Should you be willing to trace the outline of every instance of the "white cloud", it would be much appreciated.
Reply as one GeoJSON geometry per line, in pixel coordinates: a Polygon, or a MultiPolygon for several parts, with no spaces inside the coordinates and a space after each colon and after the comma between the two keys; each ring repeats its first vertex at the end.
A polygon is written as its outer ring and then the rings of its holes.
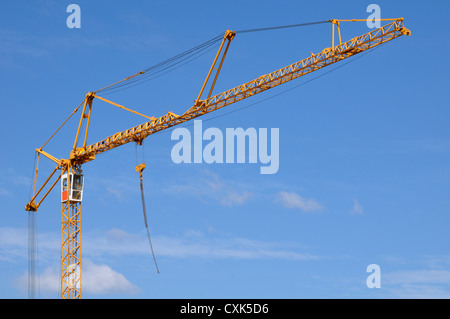
{"type": "MultiPolygon", "coordinates": [[[[34,282],[35,288],[34,293],[35,297],[54,298],[59,298],[60,284],[59,277],[59,273],[54,268],[48,267],[42,272],[36,274],[34,282]]],[[[24,295],[28,293],[28,273],[25,271],[22,275],[16,278],[13,283],[14,288],[21,292],[24,295]]]]}
{"type": "MultiPolygon", "coordinates": [[[[90,259],[82,258],[82,295],[85,293],[95,295],[121,294],[132,295],[138,293],[140,289],[128,281],[125,276],[105,264],[99,265],[94,263],[90,259]]],[[[47,267],[43,272],[36,276],[35,283],[36,290],[35,295],[41,295],[41,297],[52,297],[59,298],[60,288],[60,272],[55,268],[51,267],[47,267]]],[[[16,279],[14,286],[23,293],[27,292],[28,286],[28,273],[25,273],[16,279]]]]}
{"type": "Polygon", "coordinates": [[[357,215],[364,215],[363,207],[362,207],[356,199],[353,199],[353,207],[351,211],[352,214],[357,215]]]}
{"type": "Polygon", "coordinates": [[[105,265],[98,265],[87,259],[85,259],[82,264],[83,276],[83,290],[88,293],[95,294],[134,294],[138,293],[140,289],[128,281],[125,276],[105,265]]]}
{"type": "Polygon", "coordinates": [[[288,208],[299,209],[303,211],[307,212],[320,211],[323,207],[317,201],[311,198],[309,199],[304,198],[297,194],[298,193],[292,192],[281,191],[276,195],[276,200],[281,203],[284,207],[288,208]]]}

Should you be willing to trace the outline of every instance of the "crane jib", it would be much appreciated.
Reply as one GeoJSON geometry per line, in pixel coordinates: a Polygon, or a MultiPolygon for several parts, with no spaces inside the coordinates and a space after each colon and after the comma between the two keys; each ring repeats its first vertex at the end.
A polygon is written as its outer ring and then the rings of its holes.
{"type": "Polygon", "coordinates": [[[231,89],[218,94],[200,102],[193,106],[183,114],[179,115],[169,112],[165,115],[129,129],[115,134],[97,143],[76,150],[74,157],[77,161],[86,162],[91,160],[98,154],[130,142],[141,141],[150,135],[168,128],[177,125],[244,99],[302,76],[367,50],[403,35],[410,35],[410,31],[404,27],[402,18],[384,26],[333,47],[325,48],[320,52],[302,60],[231,89]]]}

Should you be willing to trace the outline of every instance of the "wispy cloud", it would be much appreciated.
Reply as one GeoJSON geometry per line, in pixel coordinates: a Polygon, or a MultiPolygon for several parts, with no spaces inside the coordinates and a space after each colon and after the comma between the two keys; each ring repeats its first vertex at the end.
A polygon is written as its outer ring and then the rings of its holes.
{"type": "Polygon", "coordinates": [[[0,54],[16,55],[36,58],[52,54],[53,50],[68,50],[81,47],[100,49],[131,50],[139,50],[158,47],[167,47],[167,42],[162,36],[149,34],[142,35],[114,34],[108,34],[93,38],[88,36],[76,35],[37,35],[33,33],[22,33],[2,28],[0,31],[0,36],[3,42],[0,48],[0,54]]]}
{"type": "MultiPolygon", "coordinates": [[[[200,230],[188,230],[183,234],[176,236],[157,235],[152,237],[153,246],[157,255],[174,258],[202,257],[207,258],[237,258],[254,259],[275,257],[279,258],[307,260],[319,257],[304,251],[306,247],[297,243],[293,243],[266,241],[260,241],[222,233],[209,226],[207,233],[200,230]]],[[[87,232],[83,234],[83,253],[89,257],[133,255],[145,255],[149,253],[148,240],[144,231],[140,234],[130,233],[120,229],[114,228],[106,231],[87,232]]],[[[18,257],[23,260],[27,255],[27,234],[25,229],[0,227],[0,248],[2,260],[8,262],[16,262],[18,257]]],[[[57,234],[39,233],[39,242],[40,258],[44,250],[48,254],[58,252],[59,243],[57,234]]]]}
{"type": "Polygon", "coordinates": [[[381,265],[381,287],[380,292],[383,292],[384,296],[391,298],[421,299],[428,298],[434,299],[439,298],[450,299],[450,255],[446,255],[431,255],[405,256],[399,255],[382,257],[386,263],[381,265]]]}
{"type": "Polygon", "coordinates": [[[355,199],[353,199],[353,208],[352,206],[351,214],[356,215],[364,215],[364,211],[363,208],[359,202],[355,199]]]}
{"type": "Polygon", "coordinates": [[[442,298],[446,299],[450,298],[450,270],[436,269],[427,269],[425,270],[418,270],[398,271],[389,273],[382,275],[382,285],[394,296],[400,298],[442,298]]]}
{"type": "Polygon", "coordinates": [[[15,32],[4,29],[0,29],[0,37],[2,40],[2,45],[0,48],[0,54],[3,55],[3,54],[24,56],[31,57],[41,57],[47,53],[42,44],[38,44],[39,42],[34,35],[25,35],[15,32]]]}
{"type": "Polygon", "coordinates": [[[0,261],[5,262],[14,262],[18,260],[23,260],[27,255],[27,230],[22,228],[4,227],[0,227],[0,261]]]}
{"type": "MultiPolygon", "coordinates": [[[[261,241],[234,235],[222,233],[209,226],[206,231],[196,230],[188,230],[183,234],[175,236],[158,235],[152,237],[152,243],[157,258],[186,259],[193,258],[216,259],[239,259],[252,260],[283,259],[287,260],[308,261],[320,259],[320,256],[310,253],[304,245],[294,242],[261,241]]],[[[83,234],[83,257],[82,261],[83,277],[83,290],[91,294],[134,294],[139,292],[139,288],[129,281],[126,276],[111,268],[105,261],[111,258],[117,260],[124,257],[149,256],[150,251],[145,231],[139,234],[131,233],[121,229],[111,229],[107,231],[88,232],[83,234]],[[97,264],[96,260],[102,260],[101,264],[97,264]]],[[[40,273],[39,282],[40,290],[44,293],[56,293],[59,286],[59,272],[55,256],[59,255],[59,242],[57,234],[40,233],[39,238],[39,267],[45,270],[40,273]],[[53,254],[52,258],[47,257],[53,254]]],[[[0,227],[0,250],[2,262],[17,264],[27,258],[27,238],[25,229],[0,227]]],[[[27,288],[27,271],[14,281],[14,287],[25,292],[27,288]]]]}
{"type": "Polygon", "coordinates": [[[177,258],[199,257],[208,258],[227,258],[250,259],[268,259],[275,258],[279,259],[304,260],[310,260],[317,259],[320,257],[304,252],[300,252],[293,247],[287,248],[280,243],[259,241],[238,237],[216,237],[212,238],[208,237],[196,238],[180,237],[176,238],[172,237],[157,237],[154,244],[159,246],[158,250],[160,254],[170,257],[177,258]]]}
{"type": "Polygon", "coordinates": [[[92,192],[97,194],[97,197],[100,202],[110,204],[111,200],[117,201],[122,203],[134,200],[139,193],[139,182],[138,175],[134,176],[126,175],[120,175],[113,178],[107,177],[91,176],[89,186],[92,192]]]}
{"type": "MultiPolygon", "coordinates": [[[[367,154],[367,152],[375,154],[403,155],[412,154],[441,154],[450,152],[450,141],[440,138],[422,138],[418,139],[412,139],[392,140],[386,141],[381,144],[371,143],[365,143],[356,147],[344,147],[342,146],[334,147],[333,151],[339,154],[367,154]]],[[[352,141],[358,142],[359,138],[356,138],[352,141]]]]}
{"type": "Polygon", "coordinates": [[[12,196],[12,193],[8,190],[6,188],[0,187],[0,196],[12,196]]]}
{"type": "Polygon", "coordinates": [[[253,197],[253,193],[245,190],[241,192],[229,191],[221,200],[221,204],[228,206],[241,205],[243,204],[251,198],[253,197]]]}
{"type": "MultiPolygon", "coordinates": [[[[259,241],[241,237],[230,234],[223,234],[217,231],[208,231],[207,233],[197,230],[190,230],[183,234],[178,236],[168,236],[162,235],[156,236],[152,236],[153,247],[157,256],[161,257],[180,258],[202,257],[203,258],[230,258],[253,259],[276,258],[303,260],[310,260],[319,258],[319,257],[305,251],[305,247],[296,243],[284,243],[259,241]]],[[[84,240],[85,245],[84,252],[88,254],[115,255],[147,255],[149,251],[148,241],[144,233],[139,235],[131,234],[119,229],[112,229],[107,232],[100,235],[99,233],[91,234],[88,238],[84,240]]]]}
{"type": "Polygon", "coordinates": [[[429,152],[437,153],[450,152],[450,143],[448,140],[440,139],[433,139],[429,138],[427,139],[419,139],[399,140],[395,140],[391,142],[392,148],[388,148],[388,150],[392,150],[392,152],[401,153],[415,153],[424,152],[431,153],[429,152]]]}
{"type": "Polygon", "coordinates": [[[276,201],[282,204],[285,208],[297,209],[301,210],[305,212],[311,212],[320,211],[323,207],[314,199],[310,198],[308,199],[301,196],[294,192],[280,191],[276,197],[276,201]]]}
{"type": "Polygon", "coordinates": [[[21,188],[25,187],[29,188],[31,184],[31,178],[23,175],[19,173],[12,169],[8,168],[6,169],[0,169],[0,196],[13,196],[14,192],[15,192],[14,187],[21,187],[21,188]]]}
{"type": "Polygon", "coordinates": [[[450,270],[436,269],[429,269],[425,270],[419,270],[399,271],[390,273],[385,275],[383,279],[387,281],[387,283],[392,284],[450,284],[450,270]]]}
{"type": "Polygon", "coordinates": [[[252,190],[247,189],[248,185],[241,184],[234,181],[226,180],[207,170],[204,170],[201,175],[199,175],[194,178],[190,178],[184,181],[178,182],[166,187],[164,192],[180,196],[187,195],[192,196],[204,202],[213,201],[225,206],[232,206],[241,205],[247,202],[253,198],[255,194],[252,190]]]}

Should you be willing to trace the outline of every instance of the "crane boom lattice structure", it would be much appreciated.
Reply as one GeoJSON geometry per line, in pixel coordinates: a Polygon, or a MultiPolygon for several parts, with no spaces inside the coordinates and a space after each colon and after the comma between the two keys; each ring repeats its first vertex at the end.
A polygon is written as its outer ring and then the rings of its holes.
{"type": "MultiPolygon", "coordinates": [[[[335,19],[324,21],[332,24],[332,45],[315,54],[273,72],[264,75],[236,87],[212,96],[213,90],[231,42],[239,32],[227,30],[223,37],[213,39],[222,41],[209,71],[194,105],[181,115],[168,111],[165,115],[158,117],[143,115],[117,103],[101,97],[99,93],[118,84],[122,85],[128,81],[133,81],[147,72],[142,71],[125,79],[100,90],[88,93],[83,101],[68,118],[73,115],[83,106],[73,147],[67,159],[59,159],[42,150],[48,141],[40,148],[35,150],[38,156],[35,173],[33,195],[24,208],[28,211],[37,211],[42,202],[59,181],[61,182],[61,298],[81,298],[81,204],[83,193],[83,182],[82,165],[95,159],[96,155],[128,143],[133,142],[140,144],[150,135],[209,113],[290,81],[370,49],[404,35],[412,34],[403,24],[403,18],[397,19],[381,19],[392,22],[345,42],[341,41],[340,22],[357,21],[367,21],[362,19],[342,20],[335,19]],[[87,145],[87,141],[93,100],[98,99],[147,118],[149,121],[126,130],[119,132],[91,145],[87,145]],[[56,163],[56,167],[40,188],[36,192],[36,185],[40,154],[56,163]],[[59,171],[59,175],[39,201],[37,198],[53,177],[59,171]],[[214,70],[215,74],[206,97],[202,99],[203,94],[214,70]],[[81,129],[85,125],[83,145],[78,147],[79,138],[82,134],[81,129]],[[339,44],[335,44],[335,30],[337,30],[339,44]]],[[[214,42],[210,41],[205,45],[197,47],[202,49],[214,42]]],[[[142,179],[142,168],[140,172],[142,179]]]]}

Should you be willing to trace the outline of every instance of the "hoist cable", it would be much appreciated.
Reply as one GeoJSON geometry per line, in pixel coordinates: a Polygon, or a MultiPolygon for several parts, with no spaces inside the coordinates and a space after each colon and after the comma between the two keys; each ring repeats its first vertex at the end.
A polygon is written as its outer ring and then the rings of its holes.
{"type": "Polygon", "coordinates": [[[142,200],[143,212],[146,230],[149,243],[154,262],[156,267],[157,273],[159,273],[159,270],[154,252],[151,240],[149,229],[147,219],[146,209],[145,202],[145,197],[144,195],[143,182],[141,177],[140,182],[141,198],[142,200]]]}
{"type": "Polygon", "coordinates": [[[160,273],[159,270],[154,252],[153,248],[149,229],[148,224],[146,209],[144,192],[143,183],[143,178],[142,171],[144,170],[145,166],[145,153],[144,144],[142,144],[143,148],[143,163],[139,165],[137,164],[138,162],[137,147],[138,144],[136,144],[135,152],[136,158],[136,169],[139,173],[140,181],[141,201],[142,201],[143,213],[144,221],[146,229],[148,240],[150,247],[152,255],[156,268],[158,274],[160,273]]]}
{"type": "Polygon", "coordinates": [[[28,215],[28,299],[36,299],[36,291],[39,297],[40,286],[39,273],[38,250],[38,243],[36,233],[36,212],[30,211],[28,215]],[[38,268],[36,274],[36,264],[38,268]]]}

